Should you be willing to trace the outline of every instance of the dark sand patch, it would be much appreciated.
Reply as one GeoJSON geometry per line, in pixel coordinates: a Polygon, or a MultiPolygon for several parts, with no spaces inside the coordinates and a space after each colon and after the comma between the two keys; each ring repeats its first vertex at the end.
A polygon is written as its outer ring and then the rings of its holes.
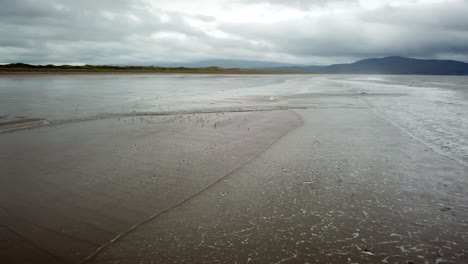
{"type": "Polygon", "coordinates": [[[0,133],[12,132],[17,130],[30,128],[37,127],[43,125],[48,122],[41,118],[36,118],[18,117],[14,119],[9,119],[6,115],[4,118],[0,117],[0,133]]]}
{"type": "MultiPolygon", "coordinates": [[[[5,121],[0,122],[0,128],[2,127],[20,125],[25,125],[41,121],[44,121],[44,119],[38,118],[22,118],[18,119],[5,121]]],[[[0,119],[3,119],[1,116],[0,119]]]]}

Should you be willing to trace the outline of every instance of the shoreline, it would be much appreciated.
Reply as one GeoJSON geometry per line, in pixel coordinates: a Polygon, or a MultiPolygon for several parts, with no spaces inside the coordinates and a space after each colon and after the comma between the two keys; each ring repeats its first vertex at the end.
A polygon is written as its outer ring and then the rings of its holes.
{"type": "Polygon", "coordinates": [[[19,74],[95,74],[233,74],[244,75],[267,74],[315,74],[313,73],[309,73],[278,70],[271,70],[247,69],[213,68],[214,69],[206,68],[158,68],[136,69],[111,69],[107,68],[99,69],[59,69],[51,70],[38,68],[40,69],[8,68],[3,68],[0,64],[0,75],[19,74]]]}
{"type": "Polygon", "coordinates": [[[4,77],[21,76],[57,76],[64,75],[62,76],[84,75],[82,76],[91,75],[182,75],[180,74],[189,75],[233,75],[231,76],[240,75],[252,76],[257,75],[318,75],[322,73],[312,73],[290,72],[182,72],[184,71],[178,72],[174,71],[174,72],[118,72],[107,71],[103,72],[78,72],[68,71],[66,72],[0,72],[0,78],[4,77]]]}
{"type": "Polygon", "coordinates": [[[67,74],[72,73],[72,74],[83,73],[83,74],[92,73],[98,74],[103,73],[133,73],[137,74],[142,73],[158,74],[177,73],[209,74],[214,73],[218,73],[241,74],[298,74],[314,74],[316,73],[300,72],[295,72],[273,71],[202,71],[198,72],[190,71],[10,71],[12,72],[4,71],[0,71],[0,74],[27,74],[32,73],[32,74],[36,73],[41,74],[43,73],[48,74],[59,74],[63,73],[67,74]]]}

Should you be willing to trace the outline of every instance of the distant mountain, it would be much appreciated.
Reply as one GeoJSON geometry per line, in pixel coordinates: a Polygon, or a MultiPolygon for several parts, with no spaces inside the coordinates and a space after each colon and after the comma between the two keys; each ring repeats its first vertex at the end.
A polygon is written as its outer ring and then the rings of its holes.
{"type": "Polygon", "coordinates": [[[278,70],[285,70],[301,72],[332,73],[355,74],[397,74],[408,75],[412,74],[417,75],[468,75],[468,63],[450,60],[427,60],[408,58],[396,56],[389,57],[365,59],[349,64],[336,64],[328,66],[284,67],[277,67],[278,70]]]}
{"type": "MultiPolygon", "coordinates": [[[[468,63],[451,60],[428,60],[408,58],[396,56],[389,57],[364,59],[350,64],[335,64],[327,66],[307,66],[276,62],[248,60],[234,60],[226,59],[206,60],[194,62],[164,63],[149,62],[132,65],[111,65],[106,67],[111,67],[116,66],[124,68],[129,67],[133,69],[140,67],[175,67],[198,68],[217,67],[229,69],[235,68],[253,70],[281,71],[298,72],[321,73],[361,74],[395,74],[408,75],[412,74],[417,75],[468,75],[468,63]]],[[[9,68],[34,68],[34,65],[18,64],[3,65],[9,68]]],[[[43,67],[55,67],[52,65],[44,65],[43,67]]]]}
{"type": "Polygon", "coordinates": [[[213,66],[225,68],[232,68],[255,69],[265,69],[283,67],[287,67],[298,66],[297,64],[293,64],[276,62],[267,61],[245,60],[241,60],[219,59],[215,59],[211,60],[205,60],[193,62],[168,63],[154,64],[158,66],[171,67],[181,67],[200,68],[209,67],[213,66]]]}

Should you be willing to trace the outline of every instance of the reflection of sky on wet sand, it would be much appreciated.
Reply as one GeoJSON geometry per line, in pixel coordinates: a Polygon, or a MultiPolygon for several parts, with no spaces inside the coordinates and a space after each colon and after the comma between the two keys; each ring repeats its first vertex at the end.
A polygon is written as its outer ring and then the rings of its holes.
{"type": "Polygon", "coordinates": [[[16,76],[0,78],[0,115],[5,119],[13,119],[17,116],[62,120],[93,117],[105,114],[126,114],[146,112],[155,113],[202,112],[267,109],[332,107],[354,106],[363,100],[379,114],[427,145],[443,154],[456,159],[466,164],[468,160],[468,83],[467,77],[425,76],[381,76],[347,75],[257,75],[253,76],[181,75],[49,75],[47,76],[16,76]]]}

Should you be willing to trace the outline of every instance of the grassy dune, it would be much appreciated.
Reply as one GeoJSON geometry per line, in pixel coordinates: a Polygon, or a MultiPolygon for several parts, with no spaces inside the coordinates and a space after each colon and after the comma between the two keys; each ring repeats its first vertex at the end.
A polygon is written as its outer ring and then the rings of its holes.
{"type": "Polygon", "coordinates": [[[73,66],[67,65],[56,66],[54,65],[32,65],[20,63],[16,63],[14,64],[0,65],[0,73],[181,73],[204,74],[291,74],[297,72],[289,71],[262,70],[231,68],[210,67],[202,68],[172,67],[144,66],[118,66],[96,65],[73,66]]]}

